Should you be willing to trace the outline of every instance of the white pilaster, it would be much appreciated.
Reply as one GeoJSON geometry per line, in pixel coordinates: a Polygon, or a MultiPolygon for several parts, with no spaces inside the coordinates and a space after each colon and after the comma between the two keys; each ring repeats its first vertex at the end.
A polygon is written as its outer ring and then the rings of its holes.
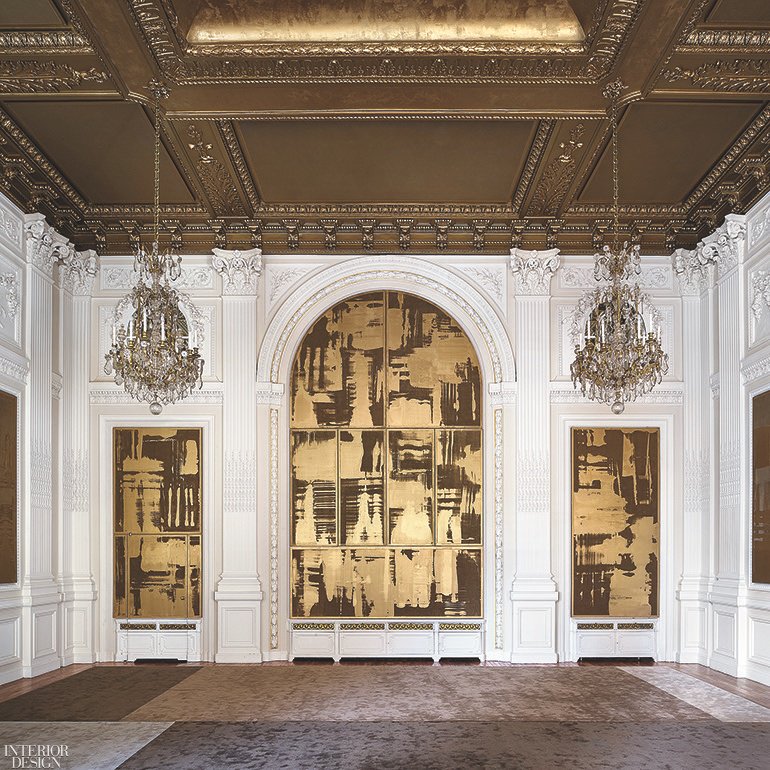
{"type": "Polygon", "coordinates": [[[518,382],[516,452],[515,572],[511,594],[513,614],[512,662],[552,663],[557,661],[556,642],[556,605],[558,595],[552,573],[551,559],[550,491],[551,481],[549,373],[550,329],[550,286],[552,277],[559,266],[558,250],[532,251],[512,249],[510,263],[514,278],[515,304],[515,346],[518,362],[518,382]]]}
{"type": "Polygon", "coordinates": [[[709,316],[707,296],[711,270],[699,249],[692,251],[678,249],[673,256],[674,270],[678,277],[682,304],[682,372],[684,389],[683,404],[683,444],[685,448],[679,471],[683,480],[683,518],[681,524],[684,539],[687,544],[682,553],[682,572],[679,578],[677,594],[679,613],[679,637],[677,660],[684,663],[708,664],[708,595],[710,516],[709,482],[710,470],[708,407],[710,403],[708,346],[709,342],[709,316]]]}
{"type": "Polygon", "coordinates": [[[62,664],[95,662],[96,658],[94,641],[96,587],[91,564],[91,533],[90,496],[89,365],[91,345],[91,297],[98,268],[98,259],[95,251],[76,252],[73,248],[60,264],[60,282],[62,289],[63,347],[63,387],[61,417],[61,468],[63,496],[60,542],[59,586],[63,597],[60,627],[62,664]]]}
{"type": "Polygon", "coordinates": [[[257,358],[257,286],[262,269],[261,250],[255,249],[242,252],[214,249],[213,266],[222,277],[223,291],[223,355],[224,377],[223,412],[223,456],[224,476],[222,528],[223,567],[215,596],[218,610],[218,640],[215,662],[261,662],[261,605],[263,596],[257,561],[257,421],[255,385],[257,358]]]}
{"type": "Polygon", "coordinates": [[[742,509],[740,490],[741,449],[746,428],[746,418],[741,391],[740,363],[745,344],[743,273],[741,266],[744,260],[746,227],[744,216],[728,215],[723,225],[698,246],[703,260],[717,265],[718,347],[716,380],[719,396],[715,399],[718,455],[718,489],[713,533],[715,574],[710,595],[711,609],[710,666],[724,672],[739,676],[747,622],[745,615],[746,576],[743,555],[747,533],[747,517],[742,509]]]}
{"type": "Polygon", "coordinates": [[[26,296],[25,345],[30,361],[28,400],[25,409],[24,422],[29,439],[24,466],[30,469],[24,480],[25,485],[22,538],[22,655],[24,676],[31,677],[59,667],[59,589],[54,577],[56,570],[54,540],[55,535],[53,501],[54,433],[52,400],[54,351],[53,286],[53,267],[71,252],[72,246],[46,223],[43,215],[33,214],[25,217],[26,296]]]}

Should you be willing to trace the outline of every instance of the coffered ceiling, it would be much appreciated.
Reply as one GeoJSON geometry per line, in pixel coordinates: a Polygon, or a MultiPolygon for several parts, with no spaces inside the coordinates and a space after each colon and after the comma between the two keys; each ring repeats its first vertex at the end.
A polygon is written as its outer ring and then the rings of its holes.
{"type": "Polygon", "coordinates": [[[103,253],[125,252],[151,224],[153,126],[147,86],[153,76],[167,82],[172,93],[163,105],[161,175],[164,236],[186,252],[260,245],[267,252],[298,250],[505,252],[512,246],[592,252],[610,225],[609,127],[602,87],[618,76],[625,82],[620,127],[621,225],[647,253],[693,245],[730,211],[743,212],[770,187],[770,2],[766,0],[232,0],[4,0],[0,5],[0,188],[27,210],[40,210],[81,247],[95,247],[103,253]]]}

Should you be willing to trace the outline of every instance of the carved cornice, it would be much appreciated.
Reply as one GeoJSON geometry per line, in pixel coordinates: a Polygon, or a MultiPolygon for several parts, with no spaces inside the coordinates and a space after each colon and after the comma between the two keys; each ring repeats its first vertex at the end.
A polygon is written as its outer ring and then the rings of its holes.
{"type": "Polygon", "coordinates": [[[244,296],[256,295],[259,277],[262,272],[262,252],[259,248],[245,251],[233,250],[232,251],[217,248],[213,250],[212,266],[222,276],[223,284],[223,294],[244,296]]]}
{"type": "MultiPolygon", "coordinates": [[[[122,388],[92,387],[89,392],[89,400],[92,405],[137,405],[136,400],[122,388]]],[[[199,390],[194,390],[182,401],[178,402],[178,406],[195,405],[220,405],[223,401],[223,394],[221,389],[211,389],[205,387],[199,390]]]]}
{"type": "Polygon", "coordinates": [[[533,295],[549,295],[551,280],[560,264],[559,249],[551,249],[543,251],[532,250],[528,251],[518,248],[510,250],[510,268],[514,276],[515,294],[520,296],[533,295]]]}
{"type": "Polygon", "coordinates": [[[98,254],[93,250],[78,252],[72,249],[60,264],[60,274],[62,286],[74,295],[88,296],[92,294],[95,278],[99,268],[98,254]]]}

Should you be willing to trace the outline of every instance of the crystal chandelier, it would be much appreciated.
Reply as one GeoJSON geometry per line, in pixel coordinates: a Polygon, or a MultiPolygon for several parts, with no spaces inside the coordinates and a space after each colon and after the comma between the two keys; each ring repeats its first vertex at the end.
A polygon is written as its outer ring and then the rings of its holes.
{"type": "Polygon", "coordinates": [[[168,251],[160,252],[159,236],[160,99],[168,96],[168,90],[154,79],[150,84],[154,100],[154,178],[153,241],[149,249],[138,243],[134,261],[134,269],[138,276],[136,285],[117,307],[112,332],[112,345],[105,358],[105,374],[114,375],[116,383],[123,386],[133,398],[150,403],[151,414],[159,415],[164,405],[183,399],[202,384],[203,360],[198,351],[198,332],[194,324],[189,324],[180,306],[180,302],[190,306],[189,299],[171,286],[181,273],[181,257],[168,251]]]}
{"type": "Polygon", "coordinates": [[[619,79],[607,85],[602,94],[611,102],[612,132],[613,215],[614,246],[604,245],[602,252],[595,255],[594,278],[607,284],[585,294],[578,303],[575,315],[575,359],[571,366],[572,383],[589,399],[609,403],[614,414],[622,414],[625,404],[650,391],[668,371],[668,355],[662,350],[660,317],[650,300],[639,288],[638,277],[641,273],[640,246],[626,243],[619,247],[619,210],[617,101],[624,87],[619,79]]]}

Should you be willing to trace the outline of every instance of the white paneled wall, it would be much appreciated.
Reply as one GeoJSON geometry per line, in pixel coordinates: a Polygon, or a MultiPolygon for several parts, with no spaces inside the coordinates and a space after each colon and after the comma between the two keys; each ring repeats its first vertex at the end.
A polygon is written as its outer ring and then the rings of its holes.
{"type": "Polygon", "coordinates": [[[732,217],[694,250],[643,259],[642,284],[660,311],[671,370],[661,385],[619,416],[579,396],[570,382],[572,312],[580,294],[593,286],[592,257],[515,250],[510,256],[265,255],[255,250],[186,257],[182,286],[195,305],[184,309],[201,328],[206,365],[202,390],[154,419],[102,373],[114,308],[133,283],[132,258],[79,253],[36,215],[26,216],[0,196],[0,387],[20,396],[20,583],[0,588],[0,683],[71,663],[115,659],[119,642],[111,603],[111,428],[122,423],[200,425],[204,432],[204,611],[195,647],[202,660],[246,662],[287,658],[308,642],[305,636],[293,639],[289,615],[288,516],[289,505],[287,392],[294,349],[311,323],[329,306],[351,294],[389,288],[418,294],[443,307],[462,324],[478,350],[487,389],[484,430],[485,490],[483,655],[486,659],[541,663],[575,659],[587,649],[635,651],[641,632],[614,627],[593,638],[570,618],[571,573],[569,431],[575,425],[635,425],[661,428],[661,616],[644,633],[644,644],[658,659],[696,662],[770,683],[770,587],[750,584],[750,397],[770,386],[770,196],[744,217],[732,217]]]}

